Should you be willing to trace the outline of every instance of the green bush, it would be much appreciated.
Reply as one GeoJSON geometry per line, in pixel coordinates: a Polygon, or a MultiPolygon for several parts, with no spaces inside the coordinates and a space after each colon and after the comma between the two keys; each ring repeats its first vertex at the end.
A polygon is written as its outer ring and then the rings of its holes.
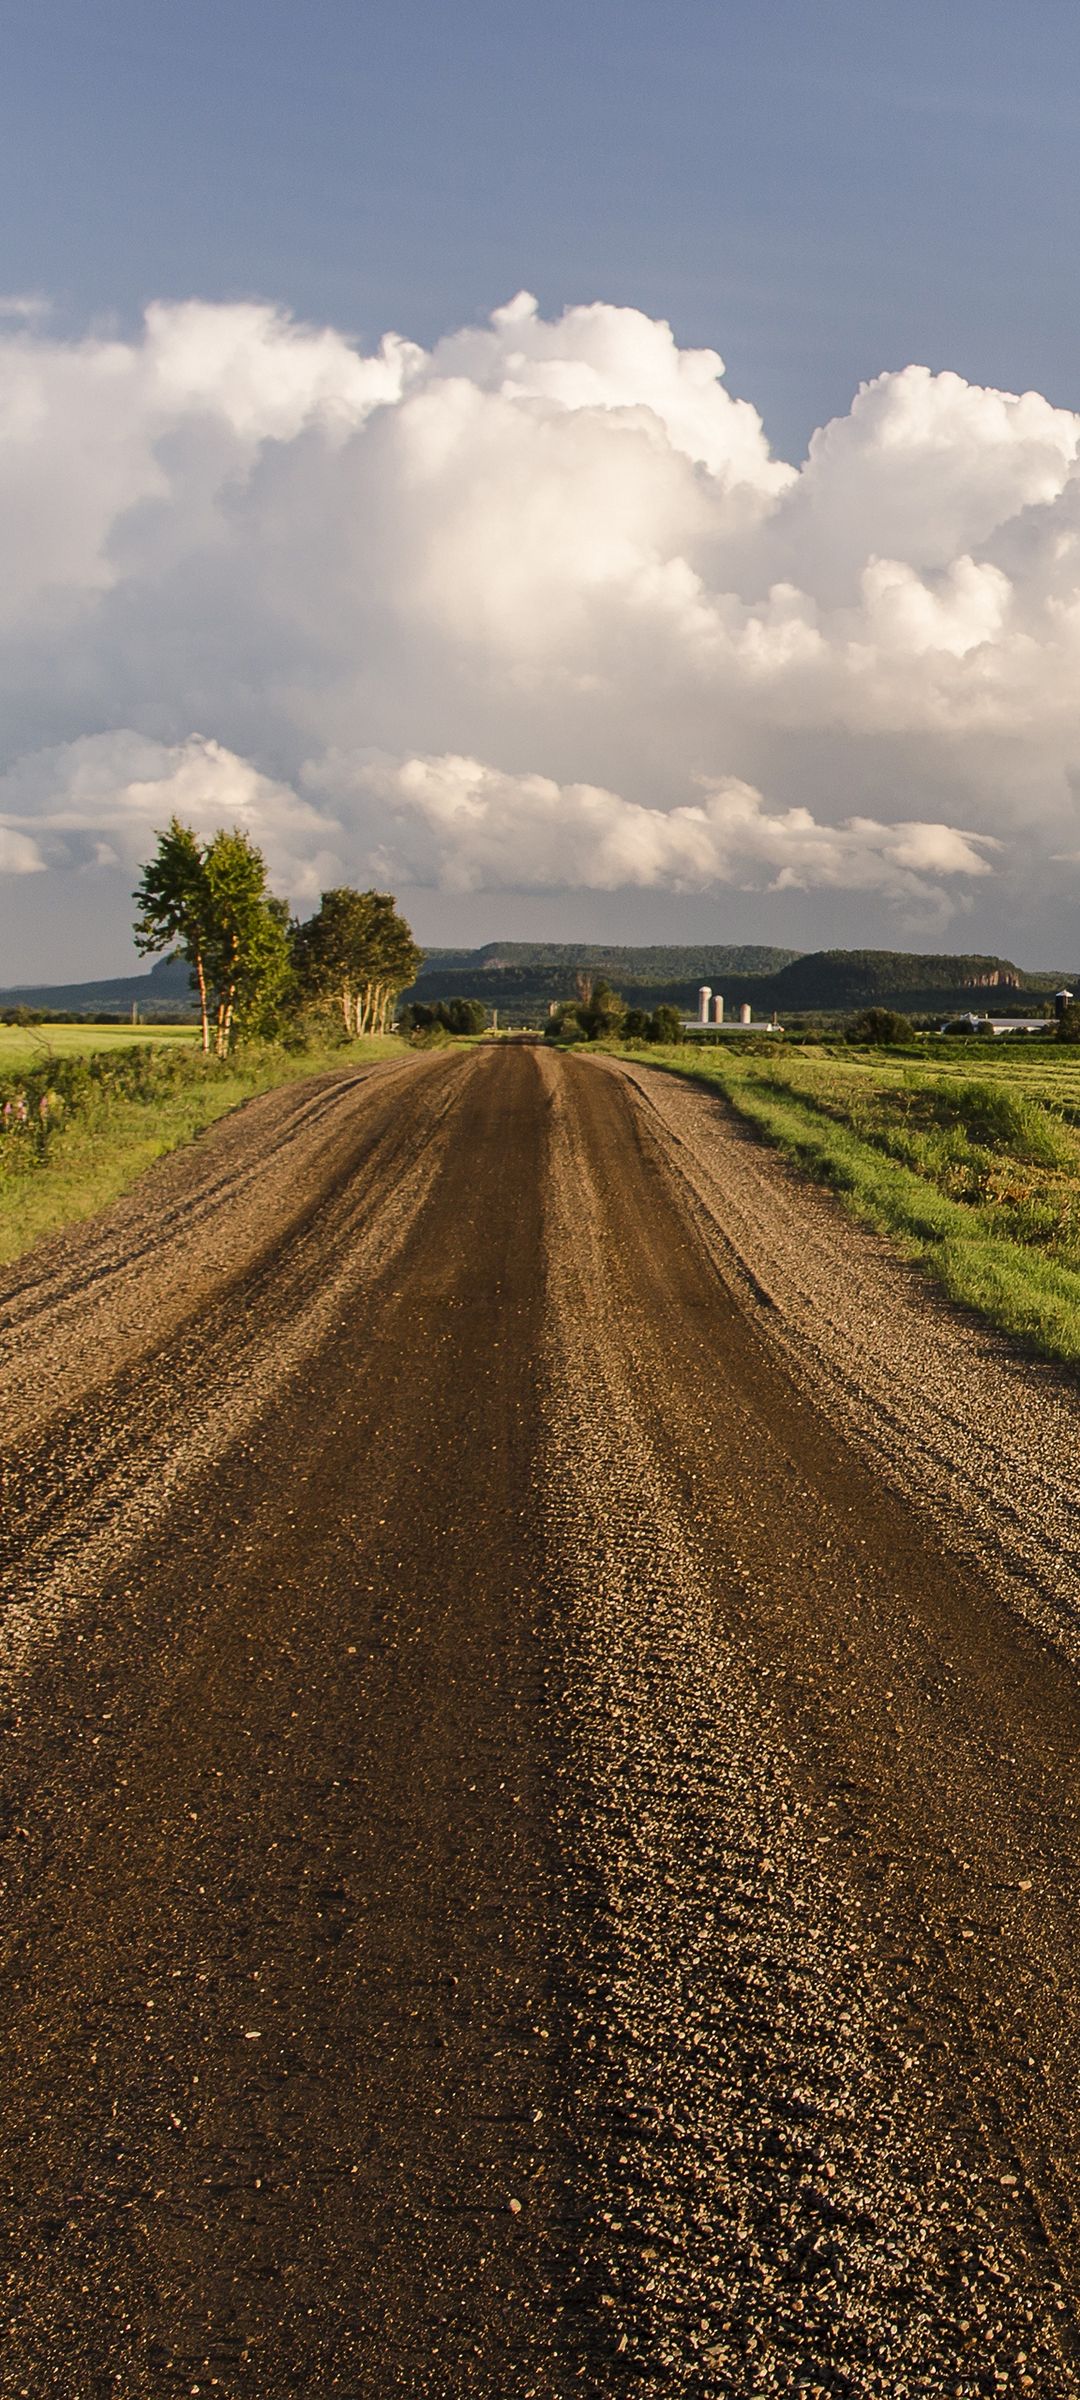
{"type": "Polygon", "coordinates": [[[889,1047],[906,1043],[912,1039],[912,1027],[910,1019],[900,1013],[885,1007],[870,1007],[861,1012],[847,1027],[845,1038],[852,1044],[879,1047],[889,1047]]]}

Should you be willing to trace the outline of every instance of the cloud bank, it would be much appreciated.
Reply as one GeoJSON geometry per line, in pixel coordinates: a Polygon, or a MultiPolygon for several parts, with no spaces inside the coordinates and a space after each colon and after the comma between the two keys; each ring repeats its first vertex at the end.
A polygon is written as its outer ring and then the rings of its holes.
{"type": "Polygon", "coordinates": [[[645,926],[641,895],[715,895],[718,932],[738,921],[729,894],[861,894],[851,927],[945,928],[956,911],[1024,922],[1054,924],[1080,882],[1080,415],[912,365],[868,383],[795,467],[773,457],[757,411],[728,393],[716,352],[679,349],[668,326],[625,307],[576,307],[551,324],[522,296],[428,351],[390,334],[375,353],[262,305],[156,304],[135,339],[55,340],[37,295],[0,306],[0,697],[0,896],[45,889],[85,910],[88,880],[125,894],[153,830],[174,808],[201,825],[242,821],[264,842],[278,887],[305,906],[330,879],[380,876],[415,892],[552,896],[572,890],[628,895],[628,931],[645,926]]]}

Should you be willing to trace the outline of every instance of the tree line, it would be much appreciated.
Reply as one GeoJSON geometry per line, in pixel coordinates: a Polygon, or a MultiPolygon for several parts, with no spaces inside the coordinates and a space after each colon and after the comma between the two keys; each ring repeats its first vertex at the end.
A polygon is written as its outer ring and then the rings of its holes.
{"type": "Polygon", "coordinates": [[[398,995],[415,981],[423,957],[391,894],[342,886],[322,894],[318,909],[304,922],[291,917],[287,904],[270,893],[264,857],[246,831],[222,828],[205,840],[173,816],[136,886],[135,946],[142,956],[169,951],[187,961],[199,1007],[203,1051],[225,1057],[236,1034],[272,1036],[311,1008],[336,1012],[347,1037],[387,1031],[398,995]]]}
{"type": "Polygon", "coordinates": [[[544,1029],[547,1038],[564,1042],[613,1038],[675,1045],[684,1037],[679,1009],[673,1003],[663,1002],[650,1012],[628,1006],[622,996],[604,979],[595,980],[586,970],[576,975],[577,997],[560,1001],[548,1019],[544,1029]]]}

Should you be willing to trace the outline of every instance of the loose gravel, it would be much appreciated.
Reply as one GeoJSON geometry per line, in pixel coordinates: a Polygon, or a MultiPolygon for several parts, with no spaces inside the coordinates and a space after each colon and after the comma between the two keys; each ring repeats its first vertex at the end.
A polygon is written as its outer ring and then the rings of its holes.
{"type": "Polygon", "coordinates": [[[717,1590],[717,1559],[657,1443],[644,1399],[657,1375],[633,1294],[618,1271],[626,1227],[613,1223],[605,1156],[552,1073],[546,1503],[555,1578],[568,1597],[563,1705],[571,1766],[561,1808],[569,1919],[584,1928],[576,1959],[573,2127],[597,2206],[582,2249],[580,2293],[611,2311],[604,2391],[747,2395],[801,2391],[890,2400],[931,2393],[1076,2392],[1071,2305],[1039,2226],[1018,2222],[1016,2162],[988,2138],[976,2097],[893,1972],[832,1830],[813,1809],[782,1719],[733,1640],[731,1610],[717,1590]]]}
{"type": "Polygon", "coordinates": [[[1071,1567],[1048,1454],[1033,1509],[1012,1404],[1031,1391],[1062,1437],[1070,1391],[961,1320],[701,1095],[655,1075],[515,1049],[437,1055],[253,1104],[111,1211],[0,1283],[0,1401],[5,1403],[0,1783],[0,2174],[7,2389],[30,2400],[286,2400],[417,2400],[820,2395],[866,2400],[1078,2395],[1075,2095],[1080,2074],[1080,1705],[1069,1645],[1071,1567]],[[983,1445],[966,1455],[963,1377],[970,1364],[983,1445]]]}
{"type": "Polygon", "coordinates": [[[932,1513],[951,1549],[995,1576],[1004,1597],[1080,1665],[1080,1447],[1075,1439],[1080,1386],[1070,1370],[1024,1356],[1013,1343],[945,1299],[884,1239],[852,1223],[836,1200],[820,1192],[749,1128],[722,1099],[671,1074],[603,1062],[631,1086],[657,1132],[656,1159],[692,1214],[723,1278],[746,1302],[807,1400],[868,1454],[889,1483],[932,1513]]]}

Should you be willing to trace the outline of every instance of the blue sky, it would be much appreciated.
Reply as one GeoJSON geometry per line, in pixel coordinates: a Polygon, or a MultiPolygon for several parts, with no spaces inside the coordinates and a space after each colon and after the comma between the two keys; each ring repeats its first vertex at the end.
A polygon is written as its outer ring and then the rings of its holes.
{"type": "Polygon", "coordinates": [[[993,948],[1060,969],[1075,961],[1080,871],[1080,11],[1060,0],[855,5],[857,0],[547,0],[542,8],[488,0],[0,0],[0,527],[0,951],[3,981],[128,964],[132,875],[162,815],[242,819],[264,844],[277,887],[305,907],[325,880],[392,881],[427,941],[539,935],[993,948]]]}
{"type": "Polygon", "coordinates": [[[1080,394],[1080,12],[1063,0],[1020,8],[993,0],[878,1],[544,0],[386,0],[3,0],[5,69],[0,88],[0,182],[7,284],[48,291],[74,326],[92,315],[131,320],[148,298],[260,294],[373,339],[390,325],[426,343],[528,285],[547,312],[598,296],[669,317],[681,342],[719,347],[733,388],[754,397],[776,446],[796,458],[814,426],[845,407],[861,378],[915,360],[1072,405],[1080,394]]]}

